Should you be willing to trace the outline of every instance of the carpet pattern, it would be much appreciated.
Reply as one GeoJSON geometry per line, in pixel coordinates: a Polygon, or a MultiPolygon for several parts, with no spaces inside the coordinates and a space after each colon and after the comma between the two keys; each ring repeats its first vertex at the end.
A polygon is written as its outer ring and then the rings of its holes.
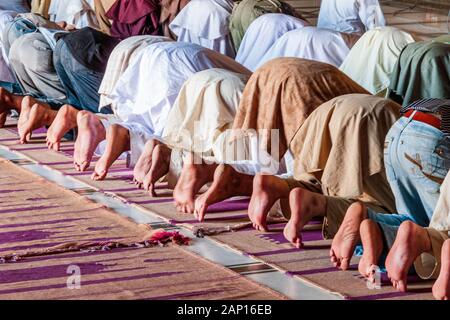
{"type": "MultiPolygon", "coordinates": [[[[331,242],[322,239],[319,225],[315,222],[308,225],[303,232],[305,248],[299,250],[291,246],[284,238],[282,234],[284,223],[279,223],[270,226],[271,231],[266,233],[258,232],[249,227],[241,228],[235,232],[228,232],[212,236],[213,239],[282,271],[294,277],[299,277],[314,285],[349,299],[432,299],[431,289],[432,283],[420,281],[415,277],[411,278],[408,293],[396,293],[385,278],[380,290],[370,290],[357,271],[357,258],[353,258],[351,271],[342,272],[332,267],[328,255],[331,242]]],[[[0,146],[20,153],[35,162],[85,183],[94,189],[114,196],[131,206],[135,206],[157,215],[170,223],[182,225],[192,229],[196,227],[208,228],[234,226],[248,222],[246,211],[248,204],[248,199],[231,199],[215,205],[209,209],[205,222],[199,223],[190,215],[177,213],[173,205],[172,191],[164,184],[160,184],[157,189],[158,197],[154,198],[144,191],[136,189],[132,181],[132,171],[126,167],[124,162],[118,162],[112,167],[106,181],[92,181],[90,177],[95,160],[87,172],[80,173],[75,171],[72,164],[73,142],[63,142],[61,151],[57,152],[45,149],[45,133],[42,129],[34,133],[32,142],[23,146],[18,143],[17,131],[12,121],[6,128],[0,130],[0,146]]]]}

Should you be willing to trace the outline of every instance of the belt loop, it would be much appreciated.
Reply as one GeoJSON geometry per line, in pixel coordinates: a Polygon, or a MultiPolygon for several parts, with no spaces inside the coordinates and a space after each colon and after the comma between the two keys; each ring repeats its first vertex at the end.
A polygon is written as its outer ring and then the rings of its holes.
{"type": "Polygon", "coordinates": [[[409,121],[409,122],[413,120],[414,117],[417,112],[417,110],[414,110],[408,119],[409,121]]]}
{"type": "Polygon", "coordinates": [[[417,110],[414,110],[411,114],[407,119],[406,123],[403,126],[402,130],[406,128],[410,123],[413,119],[415,115],[417,112],[417,110]]]}

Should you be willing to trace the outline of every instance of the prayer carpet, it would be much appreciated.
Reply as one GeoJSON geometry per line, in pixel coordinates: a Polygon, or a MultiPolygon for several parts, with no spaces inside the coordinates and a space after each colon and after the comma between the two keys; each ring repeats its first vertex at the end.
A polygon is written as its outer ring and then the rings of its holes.
{"type": "Polygon", "coordinates": [[[320,228],[320,223],[312,223],[305,227],[303,234],[305,248],[299,250],[290,245],[284,238],[282,234],[284,222],[270,225],[271,232],[257,232],[250,227],[246,213],[248,199],[231,199],[218,204],[211,207],[204,223],[198,223],[192,215],[178,214],[173,205],[172,193],[165,184],[160,184],[157,189],[158,197],[154,198],[144,191],[136,189],[132,181],[132,170],[126,168],[124,161],[118,162],[112,167],[106,181],[92,181],[90,177],[95,161],[91,164],[91,169],[86,172],[80,173],[75,171],[72,164],[73,142],[63,142],[61,152],[47,150],[45,143],[45,132],[41,130],[35,132],[33,140],[28,144],[24,145],[18,144],[17,131],[13,122],[8,122],[8,126],[0,131],[0,146],[19,152],[31,160],[89,185],[94,189],[114,196],[131,206],[137,207],[159,216],[172,224],[182,225],[193,230],[200,228],[207,230],[214,228],[224,229],[237,227],[234,232],[228,232],[212,235],[213,239],[282,271],[293,277],[298,277],[329,292],[337,294],[347,299],[432,299],[431,289],[432,283],[420,281],[415,277],[410,278],[409,293],[398,293],[390,286],[387,278],[382,276],[382,284],[380,289],[369,289],[357,270],[357,258],[353,258],[351,270],[344,272],[340,271],[332,266],[328,256],[331,242],[322,239],[320,228]]]}
{"type": "Polygon", "coordinates": [[[274,299],[285,299],[281,295],[261,286],[232,271],[209,262],[176,245],[156,245],[148,247],[136,245],[153,233],[147,225],[139,225],[72,191],[63,188],[36,175],[6,160],[0,159],[0,299],[274,299]],[[118,248],[110,243],[123,245],[118,248]]]}

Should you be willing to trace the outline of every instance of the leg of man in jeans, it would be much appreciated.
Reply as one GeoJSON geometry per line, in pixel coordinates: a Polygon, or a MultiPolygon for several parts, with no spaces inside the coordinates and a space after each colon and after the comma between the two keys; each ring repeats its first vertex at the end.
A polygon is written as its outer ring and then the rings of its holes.
{"type": "MultiPolygon", "coordinates": [[[[98,110],[100,96],[98,92],[104,75],[104,71],[97,70],[92,66],[88,66],[78,61],[74,54],[64,39],[58,41],[54,53],[55,68],[67,92],[69,105],[65,105],[60,109],[56,118],[49,130],[47,134],[47,144],[49,148],[58,149],[61,140],[65,133],[78,126],[78,136],[82,136],[76,141],[89,144],[84,149],[89,149],[89,152],[93,151],[90,141],[96,136],[102,140],[104,139],[105,131],[98,117],[94,115],[98,110]]],[[[79,143],[76,143],[75,150],[75,163],[77,163],[78,154],[80,149],[79,143]]],[[[108,58],[110,52],[103,49],[104,58],[108,58]]],[[[101,113],[112,113],[107,109],[103,108],[101,113]]],[[[101,41],[97,45],[102,46],[101,41]]]]}
{"type": "MultiPolygon", "coordinates": [[[[395,197],[398,214],[383,214],[374,212],[359,204],[350,207],[332,245],[333,251],[348,259],[352,254],[358,241],[362,240],[364,251],[359,270],[365,276],[370,277],[370,271],[372,266],[385,263],[379,259],[393,245],[399,226],[405,221],[412,221],[419,225],[424,227],[428,225],[440,194],[440,187],[450,167],[450,138],[440,130],[426,123],[414,120],[410,117],[402,117],[391,129],[386,138],[385,151],[385,165],[389,182],[395,197]],[[350,245],[346,239],[351,239],[350,245]]],[[[339,257],[332,257],[332,261],[336,266],[340,266],[339,257]]]]}

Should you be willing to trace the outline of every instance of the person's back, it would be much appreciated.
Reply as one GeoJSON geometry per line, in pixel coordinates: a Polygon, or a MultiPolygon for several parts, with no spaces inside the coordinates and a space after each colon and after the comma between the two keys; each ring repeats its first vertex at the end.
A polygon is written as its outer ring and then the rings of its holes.
{"type": "Polygon", "coordinates": [[[233,45],[229,28],[230,18],[233,6],[233,0],[191,0],[179,13],[169,26],[171,31],[178,37],[178,41],[198,44],[202,46],[216,51],[234,58],[235,54],[235,50],[233,45]]]}
{"type": "Polygon", "coordinates": [[[308,26],[290,31],[281,36],[260,60],[258,67],[273,59],[283,57],[291,57],[307,59],[327,63],[339,67],[350,51],[350,47],[340,32],[308,26]]]}
{"type": "Polygon", "coordinates": [[[366,31],[386,24],[383,13],[379,4],[378,0],[323,0],[321,4],[317,27],[348,33],[357,33],[361,34],[366,31]]]}
{"type": "Polygon", "coordinates": [[[30,12],[31,8],[30,3],[28,0],[2,0],[0,3],[0,10],[9,10],[14,11],[20,13],[30,12]]]}

